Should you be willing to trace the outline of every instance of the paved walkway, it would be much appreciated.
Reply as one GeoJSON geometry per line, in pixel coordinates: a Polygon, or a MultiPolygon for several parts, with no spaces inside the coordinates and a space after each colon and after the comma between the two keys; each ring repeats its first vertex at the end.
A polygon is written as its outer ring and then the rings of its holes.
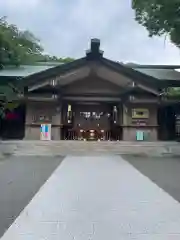
{"type": "Polygon", "coordinates": [[[147,240],[170,240],[180,239],[180,204],[138,171],[132,166],[120,157],[116,156],[102,157],[67,157],[36,195],[30,203],[12,225],[2,238],[2,240],[55,240],[59,239],[66,240],[83,240],[87,239],[100,240],[126,240],[130,239],[147,240]]]}

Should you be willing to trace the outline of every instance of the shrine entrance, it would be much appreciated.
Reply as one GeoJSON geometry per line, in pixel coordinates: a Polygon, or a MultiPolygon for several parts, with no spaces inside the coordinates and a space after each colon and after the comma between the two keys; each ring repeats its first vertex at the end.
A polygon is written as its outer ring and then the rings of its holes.
{"type": "Polygon", "coordinates": [[[90,105],[76,105],[75,108],[75,114],[74,127],[75,127],[77,132],[78,132],[79,139],[83,139],[91,141],[104,140],[108,137],[107,134],[110,130],[111,124],[111,108],[109,105],[103,104],[97,104],[93,103],[90,105]]]}
{"type": "Polygon", "coordinates": [[[72,120],[66,120],[69,121],[69,125],[64,127],[64,139],[69,140],[75,140],[94,141],[117,140],[121,140],[121,133],[120,126],[118,126],[119,121],[118,120],[118,110],[115,104],[97,103],[89,103],[83,104],[73,104],[72,109],[72,120]]]}

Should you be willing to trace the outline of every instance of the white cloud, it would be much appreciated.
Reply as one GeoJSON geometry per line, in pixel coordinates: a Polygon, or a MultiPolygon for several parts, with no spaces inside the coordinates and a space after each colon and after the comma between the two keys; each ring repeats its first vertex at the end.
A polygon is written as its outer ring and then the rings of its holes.
{"type": "Polygon", "coordinates": [[[101,48],[105,51],[105,56],[120,61],[125,61],[156,64],[180,64],[180,57],[179,50],[168,41],[164,44],[164,38],[149,38],[146,30],[134,21],[134,13],[131,9],[131,0],[115,0],[111,1],[107,0],[76,0],[72,1],[66,0],[33,0],[29,1],[17,0],[0,0],[0,15],[7,15],[9,20],[10,21],[16,24],[21,28],[30,30],[41,39],[46,51],[54,55],[58,55],[62,57],[68,56],[77,57],[82,57],[89,44],[92,37],[97,37],[101,39],[101,48]]]}
{"type": "Polygon", "coordinates": [[[25,11],[28,8],[33,8],[38,6],[38,4],[42,1],[40,0],[33,0],[29,1],[17,0],[5,0],[3,1],[1,0],[0,5],[1,6],[2,6],[9,9],[17,9],[18,11],[19,7],[21,9],[25,7],[25,11]]]}

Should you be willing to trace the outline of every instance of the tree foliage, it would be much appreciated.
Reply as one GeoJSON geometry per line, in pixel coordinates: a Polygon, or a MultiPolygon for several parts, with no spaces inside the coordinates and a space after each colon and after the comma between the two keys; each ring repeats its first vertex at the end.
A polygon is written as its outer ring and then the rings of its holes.
{"type": "Polygon", "coordinates": [[[132,7],[135,11],[135,14],[137,22],[144,26],[148,31],[150,36],[159,36],[164,35],[164,34],[169,36],[171,41],[178,47],[180,47],[180,0],[132,0],[132,7]]]}
{"type": "Polygon", "coordinates": [[[7,21],[6,17],[2,17],[4,18],[0,18],[0,67],[2,68],[7,65],[17,65],[17,66],[21,64],[31,64],[35,62],[47,62],[51,61],[66,63],[73,61],[74,59],[68,57],[66,58],[59,58],[55,56],[51,56],[44,53],[39,39],[34,36],[30,31],[23,31],[19,30],[17,26],[13,24],[9,24],[7,21]]]}
{"type": "Polygon", "coordinates": [[[167,90],[166,96],[170,98],[180,98],[180,87],[169,87],[167,90]]]}
{"type": "MultiPolygon", "coordinates": [[[[24,64],[22,65],[29,64],[35,64],[38,62],[58,62],[65,63],[69,62],[73,60],[72,58],[59,58],[55,56],[46,55],[43,51],[44,51],[38,38],[35,37],[34,34],[29,31],[21,31],[17,26],[13,24],[9,24],[6,17],[2,17],[0,20],[0,70],[4,68],[8,65],[13,65],[18,67],[19,65],[24,64]]],[[[21,93],[19,89],[15,89],[15,86],[11,85],[4,85],[0,84],[0,116],[4,115],[3,114],[5,109],[9,108],[10,105],[12,110],[15,103],[18,98],[18,94],[21,93]],[[13,102],[13,105],[9,104],[13,102]]]]}
{"type": "Polygon", "coordinates": [[[43,50],[42,45],[41,47],[40,42],[31,32],[27,31],[22,31],[18,29],[16,25],[10,24],[7,21],[5,17],[1,18],[0,19],[0,65],[2,69],[4,65],[19,65],[28,61],[30,61],[36,58],[36,56],[41,54],[43,50]]]}
{"type": "Polygon", "coordinates": [[[65,58],[59,58],[55,56],[45,55],[46,54],[42,54],[40,55],[39,55],[37,59],[38,59],[38,62],[53,62],[68,63],[74,61],[74,59],[69,57],[65,58]]]}

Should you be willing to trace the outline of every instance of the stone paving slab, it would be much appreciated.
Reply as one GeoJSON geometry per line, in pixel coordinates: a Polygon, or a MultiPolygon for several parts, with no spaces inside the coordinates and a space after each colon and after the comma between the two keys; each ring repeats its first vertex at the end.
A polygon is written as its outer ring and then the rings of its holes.
{"type": "Polygon", "coordinates": [[[126,240],[130,239],[147,240],[173,240],[180,239],[180,204],[169,195],[143,175],[132,166],[120,157],[116,156],[86,157],[74,157],[68,156],[57,169],[24,210],[1,239],[4,240],[41,240],[39,239],[54,240],[60,239],[67,240],[80,239],[105,240],[126,240]]]}

